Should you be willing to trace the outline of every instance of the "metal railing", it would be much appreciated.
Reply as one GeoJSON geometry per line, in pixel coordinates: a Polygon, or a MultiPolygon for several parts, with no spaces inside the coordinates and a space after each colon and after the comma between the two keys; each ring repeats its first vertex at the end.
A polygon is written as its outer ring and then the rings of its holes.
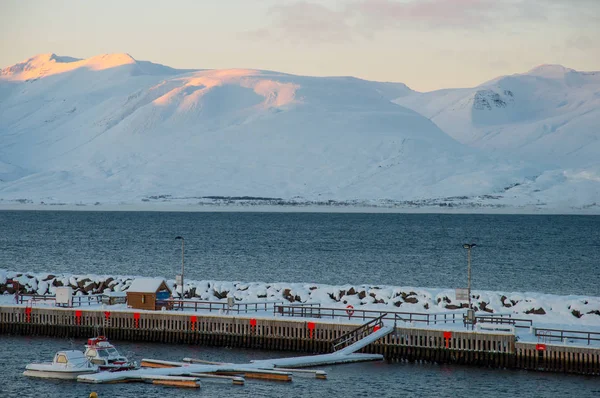
{"type": "Polygon", "coordinates": [[[156,305],[157,309],[163,306],[175,310],[209,311],[209,312],[218,311],[225,313],[236,313],[236,314],[262,311],[269,312],[274,312],[277,304],[283,304],[285,301],[272,301],[250,302],[243,302],[231,304],[227,302],[215,301],[183,300],[157,300],[156,305]]]}
{"type": "Polygon", "coordinates": [[[400,316],[403,321],[408,322],[417,322],[424,323],[428,325],[442,323],[462,323],[463,313],[426,313],[385,311],[369,310],[350,308],[339,308],[323,307],[316,303],[307,303],[301,304],[275,305],[275,312],[283,316],[313,318],[328,318],[347,317],[348,319],[367,320],[383,317],[382,319],[397,320],[396,315],[400,316]]]}
{"type": "Polygon", "coordinates": [[[559,341],[564,343],[565,339],[570,340],[582,340],[587,341],[587,345],[590,345],[592,341],[600,341],[600,332],[585,331],[569,330],[555,329],[543,328],[535,328],[535,335],[539,340],[541,339],[549,342],[553,339],[559,340],[559,341]]]}
{"type": "Polygon", "coordinates": [[[501,316],[484,315],[486,316],[475,316],[475,323],[479,323],[502,324],[511,325],[517,328],[529,328],[533,325],[533,321],[531,319],[527,319],[513,318],[509,316],[508,317],[500,315],[501,316]]]}
{"type": "MultiPolygon", "coordinates": [[[[17,302],[20,304],[26,303],[32,305],[38,302],[54,301],[56,305],[60,305],[55,302],[56,300],[56,296],[45,295],[23,294],[19,294],[17,302]]],[[[72,302],[73,306],[81,306],[85,304],[89,305],[96,304],[101,304],[103,295],[101,293],[96,295],[76,295],[72,296],[72,302]]]]}
{"type": "Polygon", "coordinates": [[[377,318],[373,319],[366,323],[346,333],[335,339],[331,341],[333,353],[339,349],[344,348],[363,338],[372,333],[372,329],[376,326],[383,327],[383,319],[389,314],[385,313],[377,318]]]}

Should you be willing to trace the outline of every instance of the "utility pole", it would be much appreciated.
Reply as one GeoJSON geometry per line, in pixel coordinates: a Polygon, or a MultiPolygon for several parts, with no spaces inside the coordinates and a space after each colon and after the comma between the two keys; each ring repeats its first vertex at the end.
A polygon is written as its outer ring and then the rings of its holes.
{"type": "Polygon", "coordinates": [[[474,316],[474,311],[472,310],[471,289],[471,249],[477,245],[474,243],[469,244],[467,243],[463,245],[463,248],[467,249],[468,271],[467,269],[468,283],[468,288],[467,286],[468,294],[468,304],[467,317],[473,324],[474,316]]]}
{"type": "Polygon", "coordinates": [[[181,240],[182,242],[181,255],[182,255],[181,278],[181,291],[182,289],[181,295],[181,299],[184,299],[184,287],[185,289],[184,280],[184,239],[182,236],[179,236],[175,237],[175,240],[181,240]]]}

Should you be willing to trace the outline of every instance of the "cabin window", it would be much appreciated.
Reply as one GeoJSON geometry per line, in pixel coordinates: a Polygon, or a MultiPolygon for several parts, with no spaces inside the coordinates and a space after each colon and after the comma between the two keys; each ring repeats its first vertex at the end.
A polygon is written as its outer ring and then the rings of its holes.
{"type": "Polygon", "coordinates": [[[142,295],[141,300],[142,303],[145,303],[145,295],[142,295]]]}
{"type": "Polygon", "coordinates": [[[87,356],[95,357],[97,354],[97,353],[95,349],[90,349],[89,351],[88,349],[87,356]]]}
{"type": "Polygon", "coordinates": [[[65,355],[59,355],[56,362],[58,363],[62,363],[66,364],[67,363],[67,359],[65,355]]]}

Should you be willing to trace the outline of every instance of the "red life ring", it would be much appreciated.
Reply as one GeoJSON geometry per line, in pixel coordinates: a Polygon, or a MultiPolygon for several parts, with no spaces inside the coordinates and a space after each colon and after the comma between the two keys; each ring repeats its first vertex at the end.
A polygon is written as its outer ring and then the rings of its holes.
{"type": "Polygon", "coordinates": [[[346,311],[350,318],[354,313],[354,307],[351,305],[349,305],[345,308],[347,308],[346,311]]]}

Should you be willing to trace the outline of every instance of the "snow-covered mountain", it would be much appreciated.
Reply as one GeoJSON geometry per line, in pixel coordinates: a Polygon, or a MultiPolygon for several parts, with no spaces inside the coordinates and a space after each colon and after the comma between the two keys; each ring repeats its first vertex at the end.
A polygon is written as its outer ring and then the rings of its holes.
{"type": "Polygon", "coordinates": [[[474,147],[516,156],[529,160],[559,167],[586,167],[600,162],[600,72],[580,72],[558,65],[542,65],[526,73],[500,77],[473,88],[440,90],[426,93],[410,92],[393,101],[414,110],[429,118],[447,133],[459,141],[474,147]]]}
{"type": "MultiPolygon", "coordinates": [[[[194,201],[207,196],[247,196],[319,201],[415,201],[425,203],[459,199],[462,203],[559,205],[563,202],[578,206],[593,205],[600,182],[573,192],[570,180],[563,175],[547,175],[547,168],[489,155],[466,144],[461,136],[451,137],[424,116],[397,103],[409,98],[424,99],[428,94],[417,94],[401,83],[371,82],[349,77],[307,77],[260,70],[179,70],[135,59],[127,54],[107,54],[83,60],[46,53],[0,71],[0,200],[57,203],[138,203],[149,198],[187,198],[194,201]]],[[[494,82],[485,87],[504,87],[498,102],[494,94],[476,94],[478,107],[510,105],[508,91],[519,105],[521,90],[494,82]]],[[[529,120],[528,112],[515,112],[513,121],[529,120]]],[[[548,112],[543,103],[536,108],[537,113],[548,112]]],[[[458,104],[464,99],[449,91],[458,104]]]]}

